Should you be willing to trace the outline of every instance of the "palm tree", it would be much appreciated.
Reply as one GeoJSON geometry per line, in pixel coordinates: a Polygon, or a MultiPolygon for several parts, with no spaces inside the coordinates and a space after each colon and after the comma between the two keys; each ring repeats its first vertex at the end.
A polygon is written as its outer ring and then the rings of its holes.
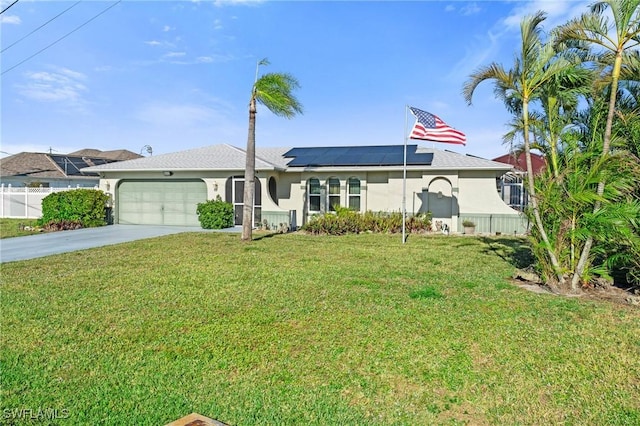
{"type": "Polygon", "coordinates": [[[545,84],[560,75],[574,69],[574,63],[561,56],[557,55],[551,43],[542,43],[540,24],[546,19],[545,13],[540,11],[535,14],[524,18],[521,23],[521,33],[522,41],[520,56],[516,58],[513,68],[508,71],[500,64],[494,63],[484,67],[473,73],[465,84],[463,90],[463,95],[470,106],[473,94],[479,84],[487,80],[493,80],[495,84],[494,92],[496,96],[503,100],[510,111],[518,115],[521,120],[528,179],[527,183],[535,226],[543,242],[557,280],[560,285],[564,285],[564,276],[557,258],[551,246],[541,218],[534,183],[534,176],[531,158],[530,127],[529,123],[530,115],[529,107],[530,103],[538,99],[545,84]]]}
{"type": "MultiPolygon", "coordinates": [[[[610,95],[601,155],[605,157],[609,154],[611,143],[611,135],[618,91],[618,84],[623,64],[628,61],[630,51],[637,48],[640,43],[640,0],[604,0],[591,5],[590,12],[568,22],[557,29],[557,36],[559,41],[575,40],[581,42],[590,44],[603,50],[599,57],[600,61],[608,65],[608,78],[610,78],[610,95]],[[612,21],[604,14],[609,10],[612,21]]],[[[572,279],[572,288],[576,288],[588,261],[590,251],[593,244],[593,237],[589,234],[583,248],[576,270],[572,279]]],[[[605,181],[599,181],[597,188],[597,197],[601,197],[605,189],[605,181]]],[[[594,213],[601,207],[601,202],[597,200],[594,204],[594,213]]]]}
{"type": "Polygon", "coordinates": [[[257,63],[255,80],[252,90],[249,105],[249,123],[246,153],[246,160],[244,190],[244,195],[242,241],[248,241],[252,239],[255,182],[255,125],[258,102],[267,107],[272,113],[289,119],[294,117],[297,113],[302,113],[302,106],[292,92],[299,87],[298,81],[288,73],[267,73],[258,78],[259,66],[268,65],[269,61],[265,58],[257,63]]]}

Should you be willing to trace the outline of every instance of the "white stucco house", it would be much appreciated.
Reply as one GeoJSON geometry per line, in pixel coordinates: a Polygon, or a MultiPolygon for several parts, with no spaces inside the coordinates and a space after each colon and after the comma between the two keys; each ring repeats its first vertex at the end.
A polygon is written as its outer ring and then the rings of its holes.
{"type": "MultiPolygon", "coordinates": [[[[296,228],[307,222],[313,215],[333,210],[338,205],[361,211],[401,211],[403,202],[404,149],[401,144],[383,146],[256,148],[256,174],[255,223],[275,227],[283,223],[296,228]]],[[[99,187],[112,196],[114,223],[129,224],[157,224],[183,226],[199,226],[195,205],[218,196],[234,205],[236,213],[236,224],[240,224],[242,216],[245,158],[245,150],[234,146],[222,144],[90,167],[82,171],[99,173],[100,179],[99,187]]],[[[511,165],[472,156],[408,144],[406,174],[406,210],[409,215],[430,211],[434,220],[447,224],[452,232],[462,232],[462,220],[469,219],[476,223],[478,232],[523,233],[528,225],[522,215],[505,204],[498,193],[496,179],[511,169],[511,165]]]]}

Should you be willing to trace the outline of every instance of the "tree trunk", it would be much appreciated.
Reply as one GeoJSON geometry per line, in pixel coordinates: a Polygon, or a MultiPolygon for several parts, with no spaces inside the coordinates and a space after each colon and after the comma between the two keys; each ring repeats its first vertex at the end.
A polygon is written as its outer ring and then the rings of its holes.
{"type": "Polygon", "coordinates": [[[525,156],[527,168],[528,186],[528,190],[534,216],[536,226],[546,246],[546,249],[560,287],[564,286],[564,280],[559,263],[552,249],[547,235],[542,222],[537,201],[534,183],[534,176],[532,164],[529,139],[528,110],[528,102],[525,98],[523,102],[523,124],[524,130],[523,134],[525,151],[525,156]]]}
{"type": "MultiPolygon", "coordinates": [[[[613,119],[615,112],[615,106],[617,98],[617,93],[619,77],[622,63],[622,50],[619,50],[616,55],[612,75],[611,89],[607,119],[603,143],[603,148],[601,156],[603,158],[609,155],[612,129],[613,119]]],[[[587,239],[583,248],[582,252],[571,281],[571,290],[577,291],[579,282],[585,270],[589,256],[593,243],[593,238],[590,234],[587,239]]],[[[600,198],[603,195],[605,187],[605,181],[598,182],[597,191],[598,199],[594,204],[594,213],[601,208],[600,198]]]]}
{"type": "Polygon", "coordinates": [[[242,231],[241,239],[244,241],[251,241],[252,236],[254,201],[255,183],[255,132],[256,110],[256,102],[254,94],[250,100],[249,113],[249,118],[248,135],[246,153],[246,160],[244,186],[243,212],[242,231]]]}

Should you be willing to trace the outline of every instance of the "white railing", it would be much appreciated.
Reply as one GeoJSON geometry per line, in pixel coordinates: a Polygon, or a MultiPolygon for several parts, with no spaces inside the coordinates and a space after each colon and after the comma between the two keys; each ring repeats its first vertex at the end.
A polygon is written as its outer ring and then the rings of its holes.
{"type": "MultiPolygon", "coordinates": [[[[84,189],[77,184],[76,188],[71,186],[65,187],[13,187],[10,185],[1,184],[0,187],[0,218],[15,218],[34,219],[42,216],[42,200],[51,193],[79,189],[84,189]]],[[[86,189],[98,189],[98,186],[84,187],[86,189]]]]}

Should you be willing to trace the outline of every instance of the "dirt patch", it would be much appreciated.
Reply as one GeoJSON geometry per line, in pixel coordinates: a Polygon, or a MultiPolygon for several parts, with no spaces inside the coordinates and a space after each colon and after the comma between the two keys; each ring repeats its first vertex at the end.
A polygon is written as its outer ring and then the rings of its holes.
{"type": "Polygon", "coordinates": [[[560,297],[575,297],[592,300],[604,301],[616,304],[634,307],[640,309],[640,289],[635,288],[625,289],[620,288],[613,285],[582,288],[579,293],[571,294],[560,293],[553,290],[544,283],[524,280],[520,278],[514,278],[510,281],[515,285],[528,291],[540,294],[549,294],[556,295],[560,297]]]}

